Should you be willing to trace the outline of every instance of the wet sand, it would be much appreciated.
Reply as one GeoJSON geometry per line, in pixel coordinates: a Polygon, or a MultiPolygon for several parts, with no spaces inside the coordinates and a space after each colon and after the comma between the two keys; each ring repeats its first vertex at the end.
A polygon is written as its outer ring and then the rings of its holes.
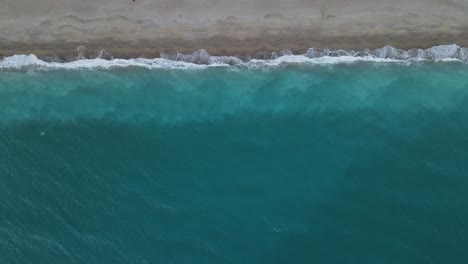
{"type": "Polygon", "coordinates": [[[104,58],[158,57],[161,52],[171,53],[176,52],[189,53],[203,48],[213,55],[253,56],[261,51],[277,51],[289,49],[296,53],[304,53],[309,47],[355,49],[377,48],[389,45],[399,48],[424,48],[445,44],[468,46],[468,0],[415,0],[411,1],[393,0],[383,3],[367,0],[298,0],[284,1],[266,0],[244,1],[210,0],[200,1],[196,4],[187,0],[156,1],[146,0],[98,0],[94,1],[50,0],[0,0],[0,56],[32,53],[50,60],[73,60],[78,58],[93,58],[100,55],[104,58]]]}

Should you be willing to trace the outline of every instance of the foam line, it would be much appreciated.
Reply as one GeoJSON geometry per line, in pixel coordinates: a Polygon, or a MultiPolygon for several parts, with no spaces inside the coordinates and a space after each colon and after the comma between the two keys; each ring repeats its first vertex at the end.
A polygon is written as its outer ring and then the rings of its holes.
{"type": "Polygon", "coordinates": [[[445,61],[451,61],[468,62],[468,48],[463,48],[454,44],[437,46],[427,49],[420,49],[402,50],[387,46],[379,49],[356,51],[352,50],[320,49],[311,48],[305,54],[295,55],[287,51],[268,53],[262,52],[258,55],[243,61],[239,58],[230,56],[212,56],[204,50],[199,50],[191,54],[184,54],[178,53],[171,55],[162,53],[160,58],[148,59],[143,58],[129,59],[118,59],[106,60],[101,58],[89,59],[82,59],[70,62],[59,63],[55,62],[47,62],[40,59],[34,54],[26,55],[16,55],[4,58],[0,62],[0,69],[7,70],[37,70],[60,69],[105,69],[135,67],[141,67],[151,69],[198,69],[212,67],[244,66],[251,67],[272,67],[285,65],[306,64],[339,64],[361,62],[386,63],[408,63],[426,61],[430,62],[445,61]]]}

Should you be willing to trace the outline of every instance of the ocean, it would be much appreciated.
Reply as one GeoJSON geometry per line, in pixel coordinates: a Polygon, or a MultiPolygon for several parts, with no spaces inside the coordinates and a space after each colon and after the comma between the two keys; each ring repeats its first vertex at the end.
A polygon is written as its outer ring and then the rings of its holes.
{"type": "Polygon", "coordinates": [[[58,64],[41,62],[33,56],[4,58],[0,66],[0,263],[159,263],[464,263],[468,257],[468,63],[456,61],[353,60],[330,56],[315,63],[298,62],[294,55],[278,63],[254,62],[238,65],[203,65],[180,62],[159,61],[158,67],[141,67],[154,62],[133,60],[130,66],[121,61],[88,60],[58,64]]]}

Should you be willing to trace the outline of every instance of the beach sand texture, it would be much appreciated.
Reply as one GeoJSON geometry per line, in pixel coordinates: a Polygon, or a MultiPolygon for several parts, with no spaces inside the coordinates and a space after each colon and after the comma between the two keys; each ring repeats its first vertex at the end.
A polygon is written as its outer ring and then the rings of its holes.
{"type": "Polygon", "coordinates": [[[288,49],[298,53],[305,52],[309,47],[354,49],[377,48],[389,45],[399,48],[425,48],[437,45],[456,43],[461,46],[468,46],[468,0],[390,0],[386,1],[364,0],[154,0],[0,0],[0,56],[33,53],[44,58],[67,60],[96,57],[100,54],[104,57],[158,57],[161,52],[179,52],[186,53],[202,49],[213,55],[252,56],[261,51],[277,51],[288,49]]]}

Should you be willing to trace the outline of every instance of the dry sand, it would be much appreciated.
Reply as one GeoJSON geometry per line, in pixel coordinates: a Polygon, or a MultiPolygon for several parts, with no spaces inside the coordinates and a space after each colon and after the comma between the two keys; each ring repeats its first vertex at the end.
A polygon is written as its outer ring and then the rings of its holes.
{"type": "Polygon", "coordinates": [[[233,55],[242,56],[253,55],[260,51],[276,51],[287,49],[300,53],[311,47],[354,49],[376,48],[388,45],[400,48],[425,48],[436,45],[456,43],[461,46],[468,46],[468,0],[275,0],[134,0],[30,0],[0,0],[0,56],[34,53],[42,57],[70,60],[78,58],[78,46],[82,57],[96,57],[103,49],[108,53],[102,53],[108,57],[157,57],[162,52],[190,52],[203,48],[213,55],[233,55]]]}

